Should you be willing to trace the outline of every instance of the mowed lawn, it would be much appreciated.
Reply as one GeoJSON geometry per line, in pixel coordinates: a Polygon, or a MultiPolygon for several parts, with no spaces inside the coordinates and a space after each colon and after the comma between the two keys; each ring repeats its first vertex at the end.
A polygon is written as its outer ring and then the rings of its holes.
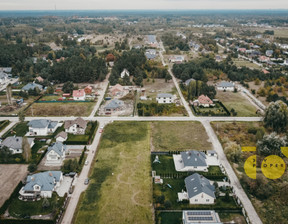
{"type": "Polygon", "coordinates": [[[151,170],[150,165],[150,123],[146,122],[115,122],[105,127],[101,140],[88,187],[79,203],[77,212],[74,217],[77,224],[103,224],[113,224],[117,223],[122,224],[149,224],[153,223],[152,196],[152,187],[150,174],[151,170]]]}
{"type": "Polygon", "coordinates": [[[237,116],[240,117],[253,117],[258,116],[256,113],[257,109],[255,106],[250,103],[248,99],[247,99],[238,92],[237,93],[226,91],[228,92],[218,91],[217,90],[217,94],[215,98],[220,100],[229,111],[231,111],[232,107],[237,113],[237,116]]]}
{"type": "Polygon", "coordinates": [[[26,112],[26,116],[89,116],[92,111],[95,104],[94,102],[82,102],[76,103],[72,102],[74,103],[34,103],[26,112]]]}
{"type": "Polygon", "coordinates": [[[174,151],[172,150],[180,151],[184,151],[189,149],[200,150],[208,150],[212,149],[212,145],[208,138],[207,134],[204,128],[200,122],[152,122],[151,126],[152,128],[152,146],[153,144],[152,151],[174,151]]]}

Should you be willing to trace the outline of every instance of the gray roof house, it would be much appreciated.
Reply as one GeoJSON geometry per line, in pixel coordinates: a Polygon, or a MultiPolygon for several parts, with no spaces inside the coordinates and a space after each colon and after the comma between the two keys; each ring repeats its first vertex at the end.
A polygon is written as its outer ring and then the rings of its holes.
{"type": "Polygon", "coordinates": [[[66,145],[65,145],[61,142],[57,142],[50,146],[49,145],[46,155],[46,160],[45,165],[50,166],[54,166],[52,165],[58,166],[62,165],[62,163],[65,158],[66,149],[66,145]]]}
{"type": "Polygon", "coordinates": [[[156,95],[158,96],[157,97],[156,99],[157,103],[167,103],[165,104],[169,103],[173,103],[174,102],[173,95],[169,93],[160,93],[156,95]]]}
{"type": "MultiPolygon", "coordinates": [[[[23,152],[22,147],[22,143],[23,139],[22,137],[10,136],[9,135],[1,144],[1,146],[5,146],[8,147],[12,154],[19,154],[23,152]]],[[[28,142],[30,145],[31,148],[34,144],[34,138],[27,138],[28,142]]]]}
{"type": "Polygon", "coordinates": [[[114,99],[109,103],[109,104],[105,106],[104,110],[107,112],[117,111],[122,110],[123,106],[124,106],[124,102],[122,100],[114,99]]]}
{"type": "Polygon", "coordinates": [[[175,166],[176,171],[184,172],[191,171],[197,171],[208,172],[208,167],[206,154],[203,152],[194,150],[190,150],[192,151],[181,152],[179,156],[179,154],[173,155],[173,158],[175,166]]]}
{"type": "Polygon", "coordinates": [[[53,121],[46,119],[37,119],[33,120],[28,123],[29,129],[29,135],[47,135],[54,132],[58,126],[58,122],[57,121],[53,121]]]}
{"type": "Polygon", "coordinates": [[[33,90],[37,87],[40,91],[43,90],[43,86],[39,84],[33,83],[29,83],[25,85],[22,89],[24,91],[29,91],[31,88],[33,90]]]}
{"type": "Polygon", "coordinates": [[[60,171],[48,171],[39,173],[31,175],[27,177],[25,186],[21,189],[19,193],[20,195],[19,199],[35,199],[39,197],[44,197],[51,198],[52,196],[53,191],[55,191],[57,187],[59,187],[63,178],[62,172],[60,171]]]}
{"type": "Polygon", "coordinates": [[[157,43],[156,36],[154,35],[147,35],[148,42],[149,44],[153,44],[157,43]]]}
{"type": "Polygon", "coordinates": [[[145,53],[145,55],[148,60],[152,60],[156,58],[157,54],[156,55],[156,50],[154,49],[147,49],[145,53]]]}
{"type": "Polygon", "coordinates": [[[216,198],[214,193],[215,189],[214,185],[210,184],[210,182],[208,179],[197,173],[193,174],[184,179],[187,192],[187,197],[190,202],[190,204],[213,204],[216,198]]]}
{"type": "Polygon", "coordinates": [[[233,91],[235,86],[236,85],[232,82],[223,81],[217,85],[217,90],[222,90],[233,91]]]}

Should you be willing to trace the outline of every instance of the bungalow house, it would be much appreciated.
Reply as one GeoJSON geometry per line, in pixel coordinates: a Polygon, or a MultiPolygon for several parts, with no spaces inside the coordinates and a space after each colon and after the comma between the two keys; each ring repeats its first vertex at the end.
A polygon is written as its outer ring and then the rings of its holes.
{"type": "Polygon", "coordinates": [[[145,55],[148,60],[152,60],[156,58],[157,54],[156,55],[156,50],[154,49],[147,49],[145,53],[145,55]]]}
{"type": "MultiPolygon", "coordinates": [[[[12,154],[21,154],[23,152],[22,147],[22,142],[23,138],[22,137],[10,136],[9,136],[1,143],[1,147],[6,146],[10,150],[12,154]]],[[[28,142],[31,148],[34,144],[34,138],[27,138],[28,142]]]]}
{"type": "Polygon", "coordinates": [[[152,47],[158,47],[158,42],[155,35],[147,35],[147,43],[152,47]]]}
{"type": "Polygon", "coordinates": [[[235,86],[236,85],[232,82],[223,81],[217,85],[217,90],[224,91],[234,91],[235,86]]]}
{"type": "Polygon", "coordinates": [[[29,83],[25,85],[22,89],[24,91],[35,90],[33,89],[38,88],[41,92],[43,90],[43,86],[39,84],[33,83],[29,83]]]}
{"type": "Polygon", "coordinates": [[[89,85],[85,87],[84,90],[86,95],[91,95],[92,93],[92,87],[89,85]]]}
{"type": "Polygon", "coordinates": [[[35,119],[37,120],[33,120],[28,123],[29,129],[29,135],[34,136],[43,136],[47,135],[51,133],[54,133],[58,126],[58,122],[56,120],[55,122],[50,120],[44,119],[35,119]]]}
{"type": "Polygon", "coordinates": [[[170,57],[169,58],[169,62],[174,63],[182,63],[185,59],[183,55],[175,55],[170,57]]]}
{"type": "Polygon", "coordinates": [[[172,103],[174,102],[173,95],[168,93],[159,93],[161,94],[157,94],[157,98],[156,99],[157,103],[161,103],[159,104],[165,103],[167,104],[172,103]]]}
{"type": "Polygon", "coordinates": [[[56,137],[56,141],[59,142],[63,142],[67,140],[68,136],[69,135],[65,132],[63,131],[59,133],[56,137]]]}
{"type": "Polygon", "coordinates": [[[36,77],[35,80],[36,80],[40,83],[41,83],[45,80],[40,76],[36,77]]]}
{"type": "Polygon", "coordinates": [[[210,182],[208,179],[197,173],[193,174],[184,179],[187,192],[183,191],[179,193],[178,194],[178,201],[189,200],[190,205],[191,204],[212,204],[214,203],[216,198],[215,193],[215,189],[214,185],[210,184],[210,182]]]}
{"type": "Polygon", "coordinates": [[[193,150],[190,151],[182,152],[179,154],[173,155],[173,158],[176,172],[177,171],[183,172],[192,171],[197,171],[208,172],[208,167],[206,154],[204,152],[193,150]]]}
{"type": "Polygon", "coordinates": [[[119,96],[123,95],[124,87],[122,85],[118,84],[115,84],[117,85],[111,87],[110,91],[113,96],[119,96]]]}
{"type": "Polygon", "coordinates": [[[129,71],[126,69],[124,69],[121,73],[120,75],[122,79],[126,76],[128,76],[129,78],[130,74],[129,71]]]}
{"type": "Polygon", "coordinates": [[[122,110],[124,106],[124,102],[120,100],[116,99],[113,99],[109,104],[104,107],[105,112],[108,113],[114,112],[116,111],[120,111],[122,110]]]}
{"type": "Polygon", "coordinates": [[[4,83],[8,78],[8,74],[5,73],[0,71],[0,83],[4,83]]]}
{"type": "Polygon", "coordinates": [[[269,62],[270,60],[270,58],[265,56],[259,56],[258,60],[260,61],[258,62],[266,63],[264,62],[269,62]]]}
{"type": "Polygon", "coordinates": [[[85,101],[86,95],[84,89],[80,89],[78,90],[73,90],[73,100],[78,101],[85,101]]]}
{"type": "Polygon", "coordinates": [[[273,50],[266,50],[266,52],[265,53],[267,57],[271,57],[273,54],[273,50]]]}
{"type": "Polygon", "coordinates": [[[193,105],[195,106],[199,106],[206,107],[214,106],[214,104],[212,100],[207,96],[202,94],[202,95],[199,96],[197,100],[193,101],[193,105]]]}
{"type": "Polygon", "coordinates": [[[73,134],[85,134],[85,131],[87,127],[87,121],[79,117],[74,120],[69,120],[65,121],[64,126],[65,132],[73,134]]]}
{"type": "Polygon", "coordinates": [[[40,197],[49,198],[51,198],[54,191],[56,191],[56,188],[60,187],[61,183],[63,179],[63,175],[61,171],[48,171],[44,172],[38,173],[31,175],[27,177],[25,186],[21,188],[19,192],[20,196],[19,195],[19,199],[24,200],[34,200],[40,197]]]}
{"type": "Polygon", "coordinates": [[[62,165],[62,163],[65,158],[66,145],[62,145],[64,144],[61,142],[57,142],[50,146],[49,145],[48,150],[46,154],[46,160],[45,165],[54,165],[58,166],[62,165]]]}
{"type": "Polygon", "coordinates": [[[183,210],[182,213],[182,220],[183,224],[223,224],[220,219],[218,213],[213,210],[183,210]]]}

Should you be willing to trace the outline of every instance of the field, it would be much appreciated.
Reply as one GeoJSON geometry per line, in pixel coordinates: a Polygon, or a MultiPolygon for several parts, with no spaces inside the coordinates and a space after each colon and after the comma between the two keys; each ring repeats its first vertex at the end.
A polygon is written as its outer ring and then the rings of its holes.
{"type": "Polygon", "coordinates": [[[75,217],[75,223],[79,224],[84,223],[86,224],[91,223],[106,223],[129,223],[148,224],[152,223],[152,190],[150,172],[150,151],[149,142],[150,138],[149,123],[135,122],[115,122],[106,127],[102,137],[92,174],[90,177],[90,183],[79,205],[79,210],[75,217]]]}
{"type": "Polygon", "coordinates": [[[26,112],[26,116],[89,116],[92,111],[95,104],[96,103],[90,102],[80,102],[78,103],[34,103],[26,112]]]}
{"type": "Polygon", "coordinates": [[[28,122],[24,122],[22,123],[18,123],[13,126],[12,129],[7,132],[3,135],[3,138],[7,138],[6,137],[17,135],[15,136],[21,137],[25,136],[25,135],[28,131],[28,125],[27,127],[28,122]]]}
{"type": "Polygon", "coordinates": [[[153,146],[151,151],[172,151],[176,150],[179,151],[184,151],[188,149],[201,150],[208,150],[212,149],[212,146],[208,139],[207,135],[204,128],[200,122],[153,122],[151,126],[152,126],[152,135],[153,137],[151,142],[153,146]]]}
{"type": "Polygon", "coordinates": [[[10,197],[10,195],[14,190],[14,189],[22,179],[26,177],[28,165],[12,165],[8,164],[10,165],[0,165],[0,193],[1,191],[0,198],[0,208],[6,200],[10,197]]]}
{"type": "Polygon", "coordinates": [[[243,96],[239,93],[229,92],[230,91],[225,92],[221,91],[217,91],[217,94],[215,98],[219,99],[226,107],[230,112],[232,108],[237,112],[237,116],[240,117],[244,117],[257,116],[256,114],[257,108],[253,105],[243,96]]]}
{"type": "Polygon", "coordinates": [[[174,85],[173,81],[171,79],[169,82],[165,82],[165,79],[154,79],[154,84],[152,79],[148,82],[146,78],[143,83],[144,83],[144,87],[146,91],[146,96],[154,99],[154,101],[158,93],[167,93],[176,94],[177,92],[174,85]]]}
{"type": "Polygon", "coordinates": [[[237,58],[239,59],[234,59],[233,61],[236,66],[239,67],[245,67],[245,66],[252,69],[258,69],[258,70],[262,68],[254,63],[249,62],[251,61],[247,61],[243,59],[241,59],[237,58]]]}

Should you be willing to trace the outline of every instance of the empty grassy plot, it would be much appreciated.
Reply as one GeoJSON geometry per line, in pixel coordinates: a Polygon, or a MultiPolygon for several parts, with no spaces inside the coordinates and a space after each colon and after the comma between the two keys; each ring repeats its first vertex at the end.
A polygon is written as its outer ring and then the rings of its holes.
{"type": "Polygon", "coordinates": [[[80,202],[78,213],[76,212],[75,223],[79,224],[83,223],[88,224],[101,223],[109,224],[120,223],[135,224],[148,224],[153,223],[152,214],[152,189],[150,173],[150,150],[149,145],[150,135],[149,122],[115,122],[105,127],[92,173],[89,185],[80,202]]]}
{"type": "Polygon", "coordinates": [[[95,104],[96,103],[90,102],[82,102],[76,103],[72,102],[74,103],[34,103],[26,112],[26,116],[89,116],[92,111],[95,104]]]}
{"type": "Polygon", "coordinates": [[[213,149],[206,132],[204,128],[200,122],[154,122],[151,124],[152,130],[152,146],[153,144],[152,151],[184,151],[189,149],[202,150],[208,150],[213,149]]]}
{"type": "Polygon", "coordinates": [[[258,116],[256,113],[257,109],[255,106],[250,103],[248,99],[247,99],[239,93],[229,92],[230,91],[225,92],[221,91],[217,91],[217,93],[216,98],[220,100],[226,107],[230,112],[232,108],[237,112],[237,116],[240,117],[253,117],[258,116]]]}

